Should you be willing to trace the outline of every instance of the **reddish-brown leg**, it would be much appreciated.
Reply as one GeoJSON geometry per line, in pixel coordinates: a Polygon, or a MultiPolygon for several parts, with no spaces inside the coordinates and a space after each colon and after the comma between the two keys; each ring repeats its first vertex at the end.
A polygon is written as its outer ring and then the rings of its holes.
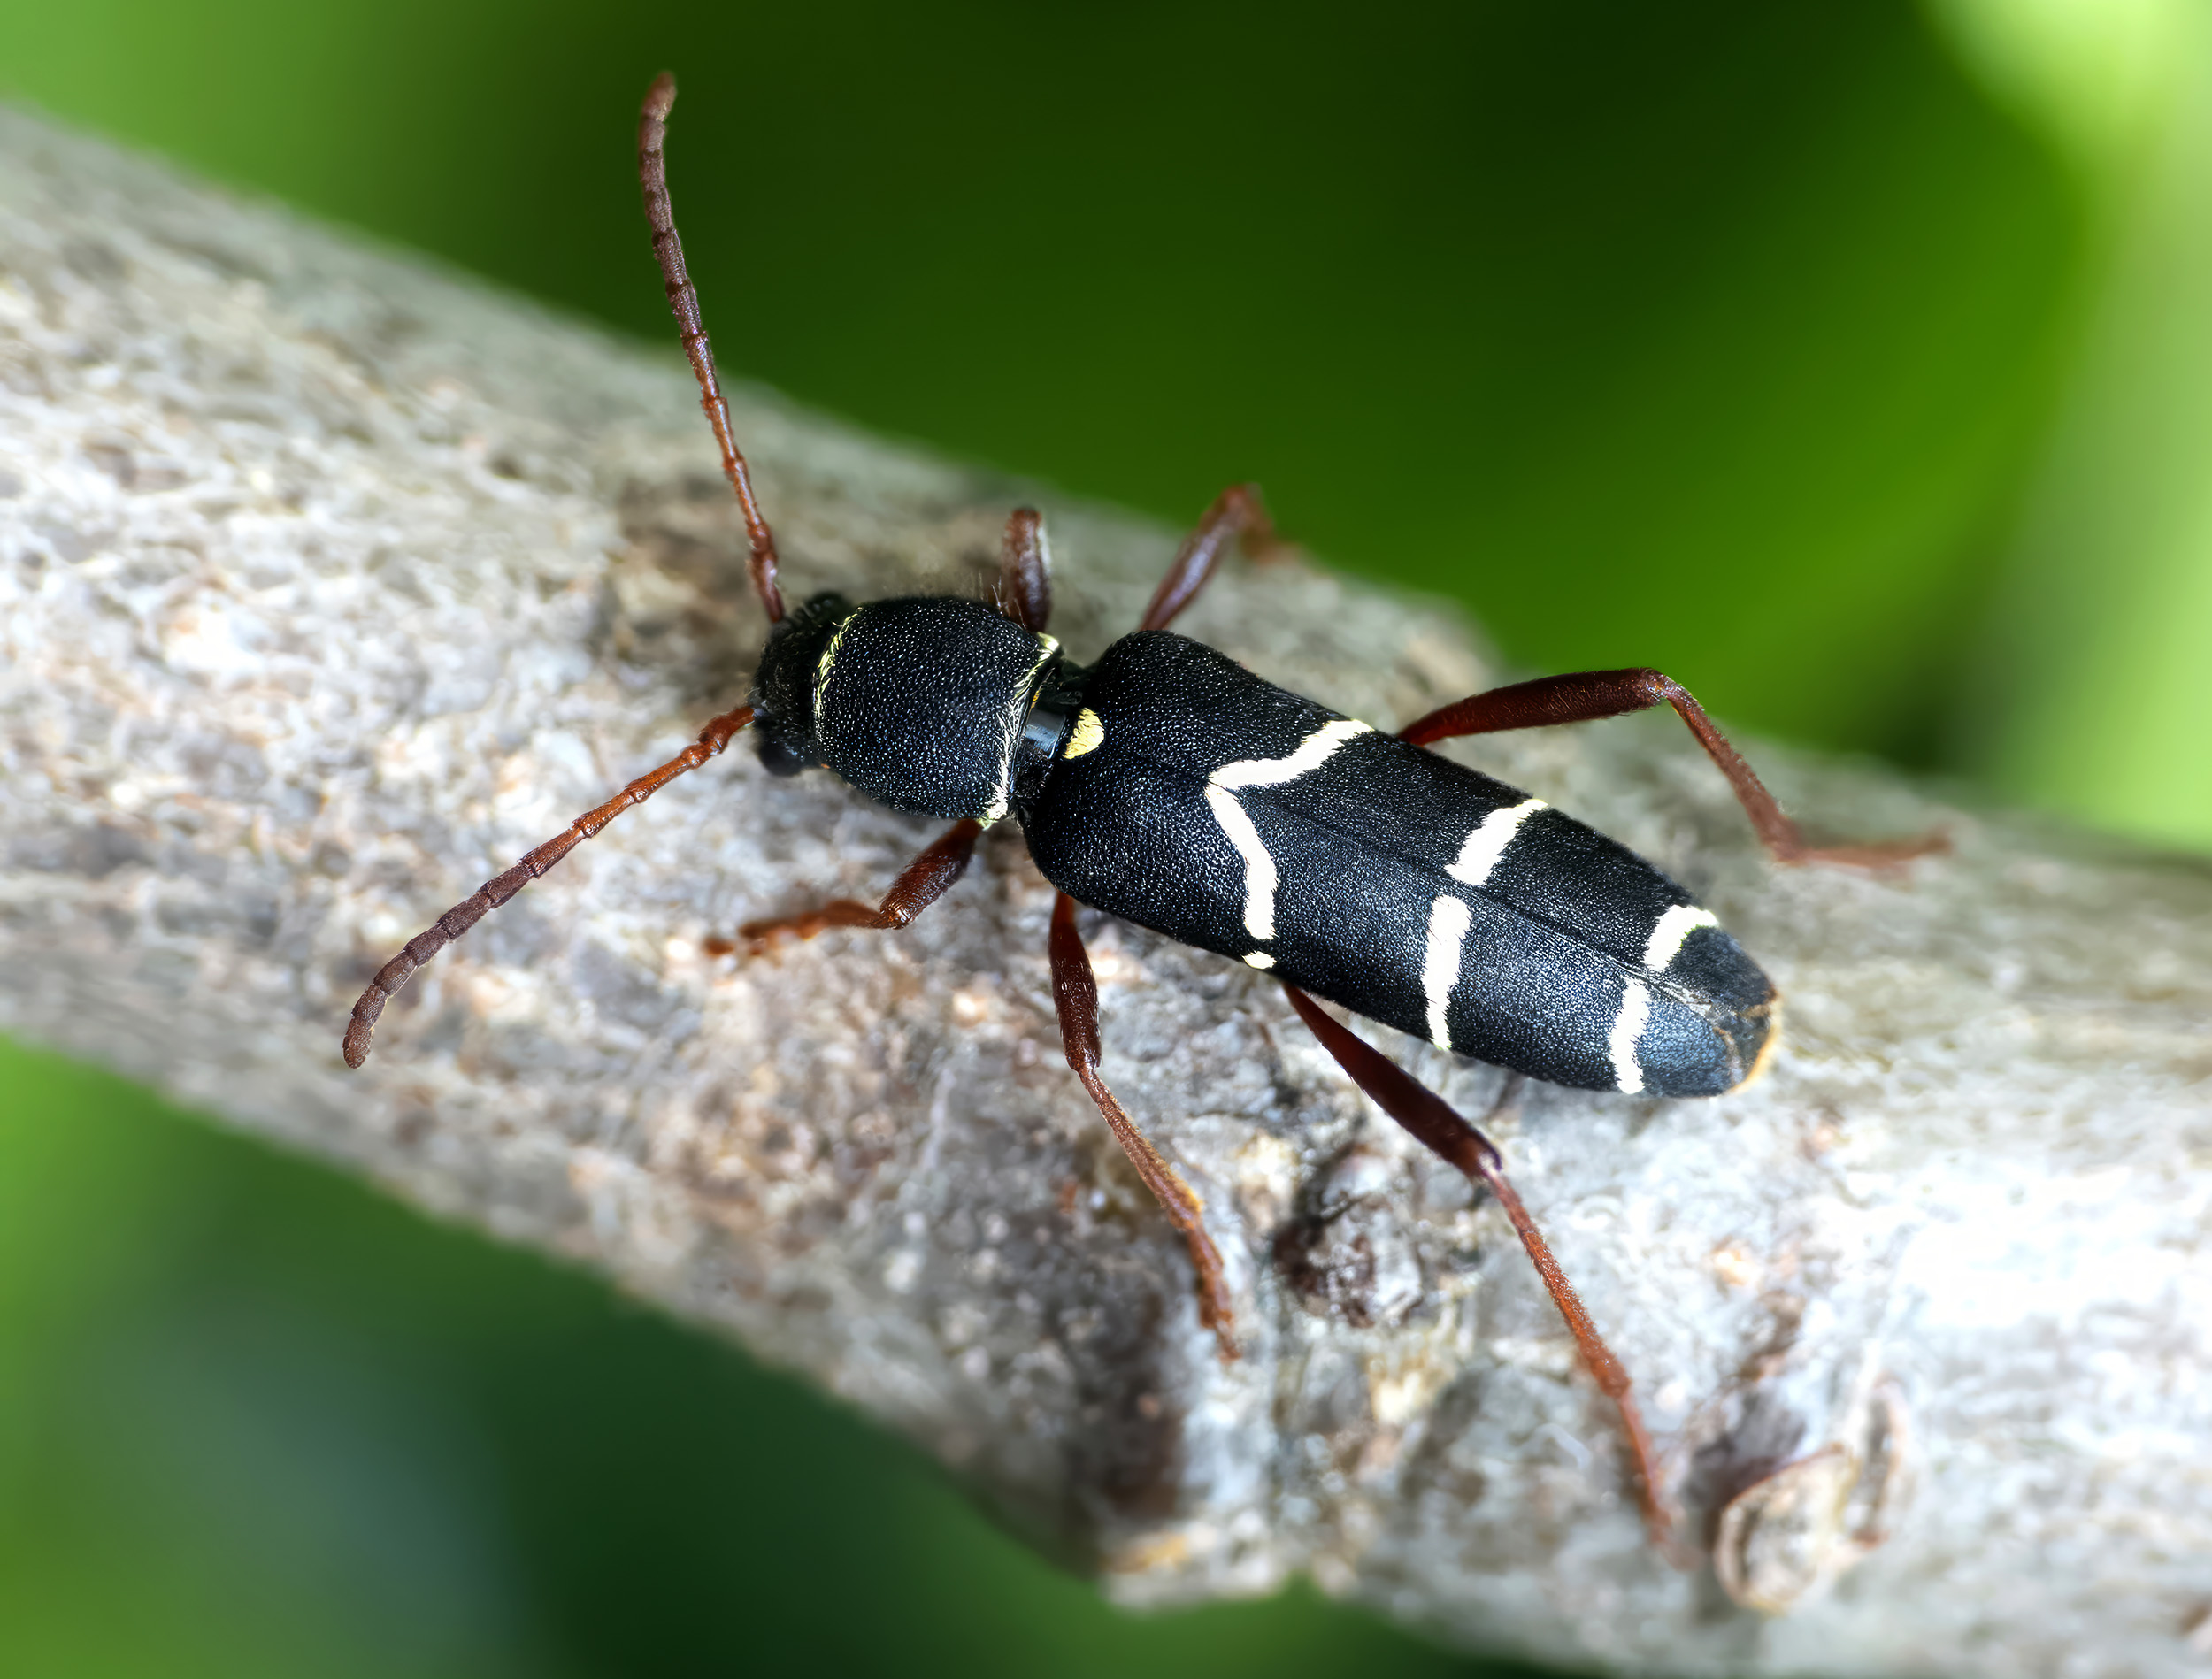
{"type": "Polygon", "coordinates": [[[665,143],[667,119],[677,95],[673,76],[664,72],[653,83],[644,101],[639,132],[639,171],[646,212],[652,230],[654,251],[664,274],[665,292],[701,392],[702,405],[719,446],[726,473],[737,497],[748,532],[751,579],[771,624],[781,621],[786,610],[778,583],[778,556],[773,535],[755,499],[747,463],[736,445],[695,288],[687,273],[666,183],[665,143]]]}
{"type": "Polygon", "coordinates": [[[995,603],[1002,615],[1039,634],[1046,631],[1050,615],[1049,548],[1042,515],[1032,508],[1017,509],[1009,518],[1002,542],[1001,568],[995,588],[995,603]]]}
{"type": "Polygon", "coordinates": [[[1226,1361],[1240,1356],[1233,1335],[1233,1314],[1222,1261],[1202,1223],[1202,1208],[1196,1195],[1140,1131],[1118,1103],[1099,1073],[1098,995],[1094,977],[1075,920],[1077,903],[1064,893],[1056,895],[1050,925],[1049,953],[1056,1002],[1067,1062],[1081,1080],[1133,1167],[1187,1240],[1195,1271],[1201,1321],[1215,1332],[1222,1358],[1226,1361]]]}
{"type": "Polygon", "coordinates": [[[1654,1543],[1668,1551],[1671,1524],[1662,1497],[1652,1443],[1632,1395],[1631,1378],[1604,1342],[1504,1172],[1497,1147],[1458,1112],[1326,1013],[1307,993],[1285,984],[1294,1007],[1331,1054],[1364,1092],[1423,1145],[1491,1192],[1509,1219],[1577,1343],[1586,1368],[1618,1411],[1630,1451],[1637,1496],[1654,1543]]]}
{"type": "Polygon", "coordinates": [[[356,1003],[342,1044],[348,1066],[358,1069],[369,1054],[373,1030],[386,1004],[420,965],[536,878],[541,878],[576,845],[595,835],[617,815],[648,798],[669,782],[721,753],[733,737],[753,721],[753,709],[747,705],[712,719],[695,742],[672,760],[628,785],[610,801],[577,819],[565,832],[526,855],[516,865],[484,884],[477,893],[449,910],[380,970],[356,1003]]]}
{"type": "Polygon", "coordinates": [[[1763,842],[1778,861],[1787,863],[1823,862],[1876,870],[1894,868],[1913,858],[1949,849],[1948,837],[1941,832],[1883,844],[1818,847],[1807,845],[1801,832],[1686,689],[1655,669],[1628,669],[1546,677],[1485,692],[1438,709],[1400,731],[1400,738],[1417,746],[1467,735],[1596,720],[1649,709],[1663,702],[1671,705],[1729,781],[1763,842]]]}
{"type": "Polygon", "coordinates": [[[833,900],[810,911],[783,917],[745,923],[738,932],[754,954],[767,950],[780,937],[810,939],[832,927],[889,931],[905,927],[964,874],[982,831],[982,824],[968,818],[953,825],[909,865],[877,907],[849,899],[833,900]]]}
{"type": "Polygon", "coordinates": [[[1232,542],[1240,538],[1248,553],[1258,556],[1277,545],[1273,529],[1255,484],[1235,485],[1222,493],[1182,544],[1140,623],[1140,630],[1164,630],[1201,592],[1232,542]]]}

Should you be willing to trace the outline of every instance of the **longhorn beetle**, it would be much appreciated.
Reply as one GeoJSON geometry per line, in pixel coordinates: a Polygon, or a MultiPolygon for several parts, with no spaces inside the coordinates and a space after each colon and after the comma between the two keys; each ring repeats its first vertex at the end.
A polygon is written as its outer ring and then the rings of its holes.
{"type": "Polygon", "coordinates": [[[1682,686],[1648,668],[1550,677],[1476,694],[1387,734],[1260,679],[1217,651],[1167,631],[1235,541],[1257,551],[1272,532],[1253,486],[1225,491],[1182,544],[1139,625],[1087,669],[1071,663],[1048,634],[1048,550],[1040,514],[1018,509],[1007,522],[995,604],[933,597],[855,603],[826,592],[787,612],[773,540],[735,441],[672,213],[664,148],[675,82],[664,73],[647,94],[639,131],[640,181],[669,301],[747,528],[751,581],[772,627],[748,703],[711,720],[695,742],[493,878],[407,945],[367,985],[343,1034],[346,1063],[362,1066],[383,1006],[421,964],[620,814],[754,729],[762,763],[778,776],[824,765],[882,805],[953,821],[872,907],[849,899],[740,930],[756,946],[833,928],[902,929],[961,878],[985,827],[1011,815],[1056,895],[1048,947],[1065,1056],[1139,1174],[1188,1242],[1202,1321],[1235,1358],[1230,1294],[1198,1198],[1122,1108],[1102,1077],[1096,984],[1077,925],[1079,902],[1276,976],[1296,1012],[1357,1085],[1424,1145],[1489,1191],[1507,1215],[1625,1430],[1639,1500],[1655,1540],[1667,1537],[1666,1502],[1628,1376],[1604,1344],[1479,1130],[1318,1007],[1317,996],[1465,1055],[1568,1086],[1671,1097],[1721,1095],[1754,1077],[1779,1041],[1775,988],[1713,916],[1643,859],[1536,799],[1425,749],[1447,739],[1673,707],[1721,770],[1775,859],[1883,867],[1942,847],[1941,836],[1884,846],[1813,848],[1682,686]]]}

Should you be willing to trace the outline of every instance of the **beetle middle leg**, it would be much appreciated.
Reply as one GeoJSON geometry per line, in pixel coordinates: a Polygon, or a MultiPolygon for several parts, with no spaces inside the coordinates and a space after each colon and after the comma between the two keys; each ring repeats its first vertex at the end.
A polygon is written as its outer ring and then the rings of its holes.
{"type": "Polygon", "coordinates": [[[1950,848],[1947,835],[1939,832],[1884,844],[1813,847],[1685,686],[1659,671],[1642,668],[1550,676],[1489,690],[1435,709],[1398,732],[1401,739],[1417,746],[1476,734],[1604,719],[1670,703],[1729,781],[1760,839],[1777,861],[1786,863],[1822,862],[1878,870],[1950,848]]]}
{"type": "Polygon", "coordinates": [[[748,922],[740,927],[739,935],[754,954],[768,950],[780,938],[810,939],[833,927],[888,931],[903,928],[964,876],[982,831],[981,823],[965,818],[952,826],[909,865],[877,907],[849,899],[833,899],[814,909],[788,916],[748,922]]]}
{"type": "Polygon", "coordinates": [[[1094,976],[1075,919],[1077,901],[1063,892],[1056,895],[1048,945],[1056,1005],[1066,1057],[1139,1175],[1187,1240],[1195,1271],[1201,1322],[1214,1331],[1224,1361],[1240,1356],[1233,1335],[1233,1318],[1222,1261],[1202,1223],[1202,1208],[1197,1196],[1134,1125],[1099,1073],[1098,995],[1094,976]]]}
{"type": "Polygon", "coordinates": [[[1490,1191],[1510,1221],[1578,1345],[1584,1363],[1619,1414],[1630,1450],[1637,1497],[1652,1538],[1663,1552],[1669,1551],[1671,1521],[1662,1496],[1653,1444],[1632,1395],[1631,1377],[1606,1345],[1503,1170],[1502,1158],[1494,1144],[1448,1104],[1325,1012],[1304,992],[1285,984],[1291,1001],[1305,1024],[1359,1087],[1422,1145],[1490,1191]]]}
{"type": "Polygon", "coordinates": [[[1241,539],[1248,553],[1258,555],[1278,545],[1277,538],[1256,484],[1240,484],[1224,490],[1182,543],[1139,625],[1140,631],[1164,630],[1202,591],[1233,541],[1241,539]]]}

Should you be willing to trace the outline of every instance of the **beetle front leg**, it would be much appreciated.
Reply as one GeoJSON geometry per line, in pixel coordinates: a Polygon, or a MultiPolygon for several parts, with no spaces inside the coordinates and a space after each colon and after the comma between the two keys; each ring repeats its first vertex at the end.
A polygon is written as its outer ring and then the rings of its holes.
{"type": "Polygon", "coordinates": [[[1805,842],[1801,832],[1685,686],[1656,670],[1640,668],[1545,677],[1484,692],[1434,710],[1398,732],[1401,739],[1417,747],[1470,735],[1604,719],[1670,703],[1729,781],[1762,841],[1778,862],[1794,864],[1822,862],[1876,870],[1891,869],[1916,857],[1949,849],[1948,836],[1939,832],[1910,840],[1870,845],[1815,847],[1805,842]]]}
{"type": "Polygon", "coordinates": [[[1099,1073],[1098,994],[1094,973],[1075,921],[1076,901],[1063,892],[1056,895],[1048,947],[1056,1003],[1066,1057],[1139,1175],[1187,1240],[1195,1271],[1201,1322],[1214,1332],[1225,1362],[1240,1356],[1233,1334],[1233,1317],[1222,1261],[1202,1223],[1202,1208],[1197,1196],[1134,1125],[1099,1073]]]}
{"type": "Polygon", "coordinates": [[[1604,1342],[1538,1228],[1503,1171],[1502,1156],[1494,1143],[1448,1104],[1324,1011],[1310,995],[1285,983],[1292,1005],[1325,1047],[1362,1090],[1421,1144],[1490,1192],[1511,1222],[1535,1268],[1577,1342],[1583,1361],[1600,1389],[1616,1406],[1629,1447],[1636,1492],[1650,1536],[1661,1552],[1672,1555],[1671,1517],[1662,1493],[1655,1452],[1632,1394],[1630,1376],[1604,1342]]]}
{"type": "Polygon", "coordinates": [[[983,829],[980,822],[964,818],[924,851],[904,870],[877,907],[849,899],[834,899],[812,910],[791,916],[745,923],[738,931],[751,954],[761,954],[784,936],[807,939],[833,927],[889,931],[905,927],[964,874],[983,829]]]}
{"type": "Polygon", "coordinates": [[[1002,616],[1041,635],[1048,629],[1051,606],[1049,581],[1049,546],[1042,515],[1033,509],[1018,508],[1010,517],[1003,534],[1000,571],[995,586],[995,602],[1002,616]]]}

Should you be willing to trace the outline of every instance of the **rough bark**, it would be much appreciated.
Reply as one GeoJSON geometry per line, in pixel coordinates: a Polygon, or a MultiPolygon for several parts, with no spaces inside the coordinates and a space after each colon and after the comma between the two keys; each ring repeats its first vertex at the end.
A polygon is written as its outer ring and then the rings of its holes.
{"type": "MultiPolygon", "coordinates": [[[[0,1022],[377,1180],[412,1202],[595,1267],[640,1295],[790,1366],[941,1454],[1023,1529],[1136,1604],[1263,1591],[1295,1572],[1460,1640],[1591,1667],[1705,1673],[2183,1675],[2212,1660],[2212,871],[2001,816],[1947,809],[1883,771],[1755,755],[1815,830],[1861,838],[1948,824],[1957,850],[1898,879],[1769,867],[1715,772],[1665,719],[1452,748],[1637,845],[1709,901],[1785,988],[1789,1046],[1762,1084],[1724,1101],[1664,1103],[1536,1088],[1497,1124],[1521,1186],[1640,1384],[1677,1486],[1723,1564],[1681,1573],[1647,1548],[1625,1492],[1613,1426],[1497,1212],[1401,1140],[1319,1053],[1265,978],[1123,926],[1094,925],[1109,1078],[1202,1193],[1240,1308],[1244,1358],[1224,1366],[1195,1318],[1186,1257],[1060,1060],[1043,953],[1050,895],[1010,827],[989,834],[971,878],[903,934],[833,933],[770,962],[708,954],[739,920],[880,888],[931,832],[818,777],[773,781],[740,748],[630,813],[428,966],[388,1013],[364,1074],[340,1065],[339,1030],[365,975],[433,916],[741,696],[763,628],[743,583],[742,540],[680,364],[12,115],[0,116],[0,594],[4,601],[0,1022]]],[[[736,406],[795,589],[979,591],[1006,506],[1039,491],[858,436],[754,391],[736,406]]],[[[1453,619],[1296,565],[1225,576],[1187,625],[1271,677],[1386,725],[1491,678],[1453,619]]],[[[1056,629],[1081,657],[1135,619],[1172,534],[1046,494],[1060,566],[1056,629]]],[[[1376,1033],[1471,1113],[1490,1108],[1500,1075],[1376,1033]]]]}

